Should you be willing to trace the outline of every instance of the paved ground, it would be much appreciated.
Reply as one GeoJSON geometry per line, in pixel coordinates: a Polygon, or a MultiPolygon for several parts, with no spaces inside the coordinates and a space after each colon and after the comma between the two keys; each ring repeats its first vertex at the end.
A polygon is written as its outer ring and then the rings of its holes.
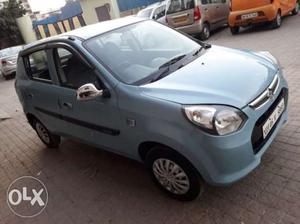
{"type": "Polygon", "coordinates": [[[183,223],[246,223],[300,223],[300,49],[300,15],[286,18],[281,29],[277,30],[259,29],[258,32],[248,31],[234,37],[230,34],[228,28],[217,33],[211,38],[212,43],[239,48],[248,48],[254,50],[268,50],[280,59],[290,86],[290,119],[265,155],[259,168],[245,179],[229,187],[223,188],[207,187],[205,194],[196,201],[185,203],[175,201],[164,196],[152,183],[143,167],[137,163],[70,140],[65,140],[59,150],[47,150],[26,122],[15,94],[12,81],[0,80],[0,109],[10,115],[11,119],[0,122],[0,223],[61,223],[65,224],[72,223],[183,223]],[[8,209],[6,202],[6,190],[11,181],[22,175],[31,175],[36,176],[46,184],[49,194],[49,202],[45,211],[37,217],[32,219],[23,219],[16,216],[8,209]]]}

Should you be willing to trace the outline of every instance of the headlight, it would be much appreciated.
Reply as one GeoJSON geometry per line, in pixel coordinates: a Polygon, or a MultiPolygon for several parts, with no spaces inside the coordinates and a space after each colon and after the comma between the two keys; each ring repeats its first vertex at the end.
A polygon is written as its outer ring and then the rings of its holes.
{"type": "Polygon", "coordinates": [[[245,122],[247,118],[245,114],[241,111],[235,108],[227,106],[222,106],[200,105],[198,106],[185,106],[184,109],[185,114],[189,121],[190,121],[204,130],[211,134],[222,135],[226,135],[238,131],[242,127],[245,122]]]}

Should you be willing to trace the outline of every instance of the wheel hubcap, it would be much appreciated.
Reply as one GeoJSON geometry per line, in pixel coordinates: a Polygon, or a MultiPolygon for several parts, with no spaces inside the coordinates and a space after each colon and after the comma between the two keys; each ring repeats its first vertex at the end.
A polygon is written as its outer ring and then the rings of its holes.
{"type": "Polygon", "coordinates": [[[204,29],[204,34],[206,38],[209,38],[210,32],[209,34],[209,30],[206,26],[204,29]]]}
{"type": "Polygon", "coordinates": [[[277,16],[277,24],[280,25],[281,25],[281,15],[279,13],[277,16]]]}
{"type": "Polygon", "coordinates": [[[47,143],[49,143],[50,142],[50,138],[48,132],[43,125],[41,125],[38,121],[36,124],[36,130],[38,134],[41,138],[41,139],[47,143]]]}
{"type": "Polygon", "coordinates": [[[153,171],[156,178],[161,185],[166,189],[171,192],[175,194],[180,195],[187,193],[190,187],[190,184],[189,179],[187,175],[181,167],[172,161],[167,159],[157,159],[153,164],[153,171]]]}

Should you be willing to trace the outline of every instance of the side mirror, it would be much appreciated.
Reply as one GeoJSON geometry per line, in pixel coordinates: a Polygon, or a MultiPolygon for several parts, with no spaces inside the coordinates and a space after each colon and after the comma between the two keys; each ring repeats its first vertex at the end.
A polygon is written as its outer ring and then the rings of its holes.
{"type": "Polygon", "coordinates": [[[85,101],[94,99],[100,96],[103,96],[104,91],[102,90],[98,90],[95,86],[94,84],[89,83],[84,85],[79,88],[78,87],[77,94],[77,100],[80,101],[85,101]]]}

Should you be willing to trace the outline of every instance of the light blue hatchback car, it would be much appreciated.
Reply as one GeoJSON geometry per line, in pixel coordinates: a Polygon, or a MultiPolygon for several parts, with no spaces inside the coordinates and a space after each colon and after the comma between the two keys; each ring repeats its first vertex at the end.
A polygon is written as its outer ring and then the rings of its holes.
{"type": "Polygon", "coordinates": [[[264,153],[274,139],[280,128],[287,120],[288,87],[277,61],[270,53],[245,51],[210,45],[193,39],[156,22],[132,17],[128,17],[84,27],[63,35],[39,41],[26,46],[19,54],[16,82],[16,90],[29,122],[46,145],[50,147],[58,147],[60,143],[60,136],[75,138],[95,146],[145,163],[155,183],[165,192],[171,196],[180,200],[192,200],[202,191],[204,182],[215,185],[227,185],[242,178],[258,166],[264,153]]]}

